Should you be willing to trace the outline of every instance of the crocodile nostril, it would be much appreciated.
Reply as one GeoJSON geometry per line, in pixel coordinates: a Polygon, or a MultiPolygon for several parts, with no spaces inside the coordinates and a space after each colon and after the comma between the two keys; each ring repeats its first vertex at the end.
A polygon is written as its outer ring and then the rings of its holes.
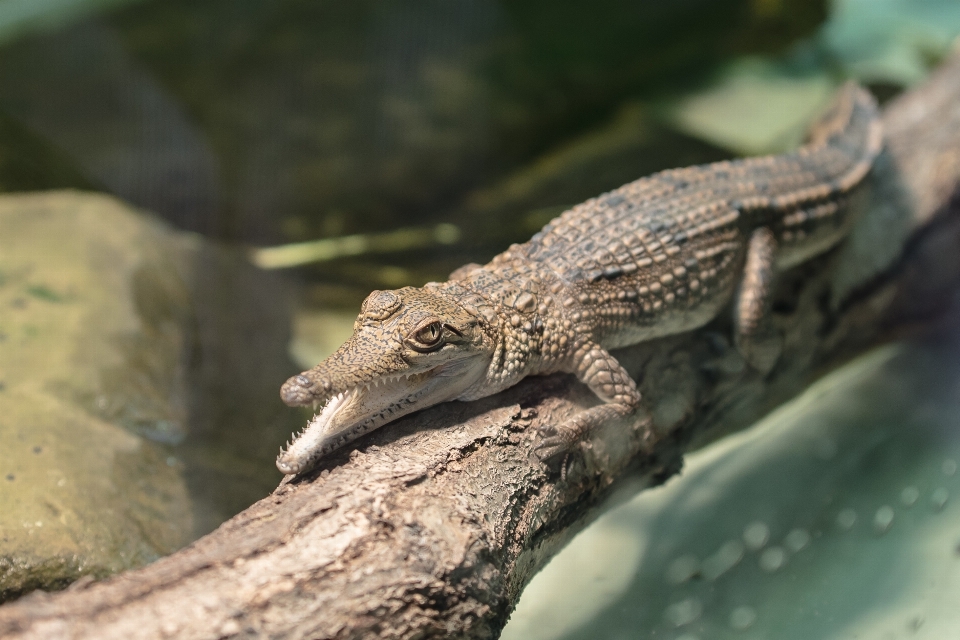
{"type": "Polygon", "coordinates": [[[310,379],[304,375],[300,374],[295,377],[296,382],[305,387],[311,387],[312,383],[310,379]]]}

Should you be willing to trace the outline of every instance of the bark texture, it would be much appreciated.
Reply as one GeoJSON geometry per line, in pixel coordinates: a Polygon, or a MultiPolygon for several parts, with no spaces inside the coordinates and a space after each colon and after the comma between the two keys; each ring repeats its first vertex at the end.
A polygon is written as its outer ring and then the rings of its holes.
{"type": "Polygon", "coordinates": [[[564,473],[542,467],[530,450],[536,431],[594,403],[596,398],[569,376],[530,379],[499,395],[476,402],[443,404],[375,432],[306,477],[290,482],[189,547],[144,568],[97,583],[82,581],[61,594],[37,593],[0,608],[0,636],[7,638],[365,638],[496,637],[529,578],[596,512],[596,508],[624,480],[655,486],[680,469],[684,453],[698,444],[745,425],[803,389],[816,376],[882,340],[942,317],[956,299],[960,280],[960,58],[952,59],[924,85],[892,103],[884,112],[887,147],[874,173],[872,204],[850,239],[841,247],[780,277],[774,322],[785,336],[783,356],[765,380],[749,369],[729,343],[729,313],[700,330],[624,349],[616,354],[638,380],[656,429],[648,439],[631,423],[610,423],[566,463],[564,473]]]}

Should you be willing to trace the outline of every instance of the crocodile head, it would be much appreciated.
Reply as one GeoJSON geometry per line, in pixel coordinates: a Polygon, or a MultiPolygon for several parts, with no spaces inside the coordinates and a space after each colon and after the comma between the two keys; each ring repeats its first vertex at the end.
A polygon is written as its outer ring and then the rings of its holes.
{"type": "Polygon", "coordinates": [[[403,415],[458,397],[482,380],[494,350],[479,318],[465,310],[437,289],[407,287],[396,291],[374,291],[364,302],[350,339],[333,354],[314,368],[289,379],[281,388],[281,397],[287,405],[323,407],[277,459],[277,468],[286,475],[307,471],[325,454],[403,415]]]}

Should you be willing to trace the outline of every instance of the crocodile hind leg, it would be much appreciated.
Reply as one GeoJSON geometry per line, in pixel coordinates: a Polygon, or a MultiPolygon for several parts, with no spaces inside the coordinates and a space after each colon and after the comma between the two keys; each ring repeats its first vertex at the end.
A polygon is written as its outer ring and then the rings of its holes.
{"type": "Polygon", "coordinates": [[[750,239],[742,283],[735,301],[734,317],[736,346],[747,362],[764,375],[771,370],[779,357],[783,340],[772,324],[770,314],[770,300],[775,272],[775,258],[777,243],[773,233],[768,228],[760,228],[753,232],[750,239]]]}
{"type": "Polygon", "coordinates": [[[566,454],[596,426],[606,421],[628,415],[639,406],[641,397],[634,381],[618,361],[603,348],[588,342],[577,349],[574,359],[574,373],[605,403],[580,412],[559,426],[552,426],[541,430],[535,450],[541,460],[546,461],[566,454]]]}

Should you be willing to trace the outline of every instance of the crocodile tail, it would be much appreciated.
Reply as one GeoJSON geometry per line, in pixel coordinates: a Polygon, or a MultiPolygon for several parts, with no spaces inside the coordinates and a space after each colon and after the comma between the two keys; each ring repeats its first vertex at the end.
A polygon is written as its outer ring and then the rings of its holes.
{"type": "Polygon", "coordinates": [[[849,188],[861,181],[870,169],[883,144],[882,127],[879,112],[876,101],[868,91],[854,81],[846,81],[837,92],[833,100],[820,117],[810,126],[805,147],[811,150],[827,146],[841,150],[852,158],[853,162],[843,176],[839,177],[836,186],[842,190],[849,188]]]}

